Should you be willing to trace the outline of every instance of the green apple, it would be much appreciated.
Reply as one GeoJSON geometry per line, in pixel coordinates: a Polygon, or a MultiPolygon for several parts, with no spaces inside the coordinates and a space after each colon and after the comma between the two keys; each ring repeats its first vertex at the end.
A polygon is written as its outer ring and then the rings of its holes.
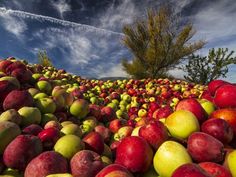
{"type": "Polygon", "coordinates": [[[41,92],[37,89],[35,88],[29,88],[28,91],[31,95],[33,98],[37,93],[41,92]]]}
{"type": "Polygon", "coordinates": [[[62,127],[64,127],[70,124],[74,124],[73,123],[72,121],[65,121],[61,122],[62,127]]]}
{"type": "Polygon", "coordinates": [[[138,113],[138,117],[145,117],[146,116],[148,112],[147,113],[146,109],[142,109],[144,108],[140,109],[139,109],[138,113]]]}
{"type": "Polygon", "coordinates": [[[131,101],[131,96],[127,94],[123,94],[121,97],[121,99],[127,102],[128,103],[132,102],[131,101]]]}
{"type": "Polygon", "coordinates": [[[216,107],[215,107],[214,103],[211,103],[213,102],[206,100],[208,99],[200,99],[199,102],[208,115],[209,116],[214,110],[215,112],[216,107]]]}
{"type": "Polygon", "coordinates": [[[4,121],[8,121],[13,122],[19,125],[21,123],[22,119],[22,118],[18,112],[14,109],[10,109],[8,110],[7,110],[0,115],[0,122],[4,121]]]}
{"type": "Polygon", "coordinates": [[[83,119],[89,112],[89,104],[86,100],[82,99],[78,99],[74,101],[70,107],[70,109],[69,110],[72,115],[81,119],[83,119]]]}
{"type": "Polygon", "coordinates": [[[63,156],[69,160],[73,157],[74,154],[83,149],[83,145],[81,140],[78,136],[70,134],[62,137],[58,140],[54,146],[54,150],[59,153],[63,156]]]}
{"type": "Polygon", "coordinates": [[[37,81],[40,77],[44,76],[40,73],[35,73],[31,75],[33,76],[31,77],[35,80],[33,81],[37,81]]]}
{"type": "Polygon", "coordinates": [[[131,136],[139,136],[139,131],[142,126],[138,126],[134,128],[131,134],[131,136]]]}
{"type": "Polygon", "coordinates": [[[194,132],[199,131],[200,129],[199,123],[196,117],[192,112],[185,110],[177,110],[167,117],[165,121],[165,125],[166,125],[172,137],[179,139],[184,139],[188,138],[188,136],[194,132]]]}
{"type": "Polygon", "coordinates": [[[81,128],[76,124],[72,123],[70,124],[69,124],[63,127],[60,131],[65,135],[67,135],[72,134],[77,136],[81,138],[82,136],[82,132],[81,128]]]}
{"type": "Polygon", "coordinates": [[[48,81],[42,80],[40,82],[39,80],[36,84],[36,88],[40,90],[40,91],[50,95],[52,90],[51,82],[50,84],[48,81]]]}
{"type": "Polygon", "coordinates": [[[18,111],[18,112],[22,118],[21,125],[22,126],[24,127],[32,124],[40,124],[41,120],[41,113],[39,109],[35,107],[25,107],[27,106],[20,108],[18,111]]]}
{"type": "Polygon", "coordinates": [[[160,176],[165,177],[171,177],[172,173],[180,166],[187,163],[191,163],[192,161],[190,156],[187,151],[187,150],[184,146],[177,142],[173,141],[165,141],[165,142],[161,144],[161,145],[156,152],[153,159],[153,164],[156,171],[160,176]]]}
{"type": "Polygon", "coordinates": [[[38,107],[41,112],[44,113],[54,113],[56,109],[56,105],[53,99],[51,98],[39,98],[41,99],[37,99],[35,102],[36,107],[38,107]]]}
{"type": "Polygon", "coordinates": [[[33,96],[34,99],[47,98],[49,96],[45,93],[41,92],[38,93],[33,96]]]}
{"type": "Polygon", "coordinates": [[[87,118],[83,120],[82,124],[85,125],[89,125],[93,130],[98,124],[98,122],[96,118],[92,116],[88,116],[90,117],[85,117],[87,118]]]}
{"type": "Polygon", "coordinates": [[[235,171],[236,163],[236,150],[233,150],[233,151],[229,153],[226,160],[227,160],[227,163],[230,171],[233,177],[236,177],[236,169],[235,171]]]}
{"type": "Polygon", "coordinates": [[[0,123],[0,143],[1,141],[0,146],[0,155],[2,155],[5,149],[10,142],[17,136],[21,134],[21,131],[19,126],[15,123],[7,121],[3,121],[1,122],[0,123]]]}
{"type": "Polygon", "coordinates": [[[98,104],[99,101],[97,97],[95,96],[94,96],[89,99],[92,104],[98,104]]]}

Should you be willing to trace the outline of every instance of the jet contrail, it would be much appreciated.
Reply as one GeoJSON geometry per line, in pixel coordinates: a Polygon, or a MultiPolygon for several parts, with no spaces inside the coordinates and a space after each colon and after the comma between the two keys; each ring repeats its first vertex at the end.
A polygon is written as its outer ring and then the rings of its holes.
{"type": "Polygon", "coordinates": [[[98,33],[112,34],[117,35],[123,36],[125,34],[117,32],[100,28],[98,28],[94,26],[77,23],[68,21],[55,18],[47,16],[40,15],[27,12],[17,10],[7,9],[4,7],[0,7],[0,16],[2,11],[3,14],[4,13],[17,16],[19,17],[28,18],[40,21],[48,21],[50,22],[59,24],[65,27],[68,27],[79,28],[86,31],[94,31],[98,33]]]}

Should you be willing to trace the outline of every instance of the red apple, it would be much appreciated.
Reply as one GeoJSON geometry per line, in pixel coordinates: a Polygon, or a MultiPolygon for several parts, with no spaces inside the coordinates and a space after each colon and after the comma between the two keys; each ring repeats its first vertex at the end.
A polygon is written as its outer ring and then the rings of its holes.
{"type": "Polygon", "coordinates": [[[158,119],[167,118],[172,112],[173,114],[173,111],[170,106],[165,106],[163,107],[158,109],[153,113],[152,117],[156,119],[158,119]]]}
{"type": "Polygon", "coordinates": [[[41,131],[38,135],[38,136],[42,142],[44,147],[44,148],[49,149],[51,149],[60,137],[60,131],[57,129],[53,127],[49,128],[48,128],[41,131]]]}
{"type": "Polygon", "coordinates": [[[58,153],[54,151],[45,151],[36,157],[32,160],[30,162],[27,166],[24,173],[24,177],[44,177],[50,174],[63,173],[67,173],[68,171],[68,166],[67,161],[63,156],[58,153]]]}
{"type": "Polygon", "coordinates": [[[12,91],[8,94],[4,100],[3,105],[4,110],[12,109],[16,109],[16,110],[20,109],[20,108],[25,106],[32,107],[33,105],[33,99],[29,92],[26,90],[14,90],[12,91]]]}
{"type": "Polygon", "coordinates": [[[104,142],[109,142],[111,134],[111,131],[109,129],[102,125],[97,125],[94,129],[94,131],[100,134],[104,140],[104,142]]]}
{"type": "Polygon", "coordinates": [[[185,99],[178,102],[178,104],[177,104],[175,109],[178,110],[187,110],[193,113],[197,118],[199,122],[200,123],[204,122],[206,120],[207,116],[206,112],[205,111],[201,105],[197,100],[193,98],[188,98],[190,99],[185,99]]]}
{"type": "Polygon", "coordinates": [[[112,133],[116,133],[123,125],[123,123],[121,119],[115,119],[111,121],[110,121],[109,125],[109,129],[112,133]]]}
{"type": "Polygon", "coordinates": [[[236,86],[234,85],[228,84],[227,84],[220,86],[216,91],[215,93],[214,102],[218,108],[236,108],[236,86]]]}
{"type": "Polygon", "coordinates": [[[207,174],[208,173],[201,168],[201,167],[196,164],[192,163],[188,163],[183,165],[182,165],[177,168],[173,173],[171,177],[212,177],[211,175],[207,174]]]}
{"type": "Polygon", "coordinates": [[[104,150],[104,141],[102,137],[99,133],[95,132],[90,132],[90,133],[86,135],[83,139],[83,141],[85,144],[85,148],[89,150],[91,150],[99,154],[102,154],[104,150]]]}
{"type": "Polygon", "coordinates": [[[118,164],[111,164],[109,165],[100,171],[95,177],[133,177],[133,176],[125,167],[118,164]]]}
{"type": "Polygon", "coordinates": [[[156,150],[157,150],[160,145],[165,141],[167,140],[169,136],[168,135],[168,131],[167,129],[162,122],[158,121],[153,121],[148,124],[143,126],[139,129],[139,136],[140,136],[146,139],[149,144],[156,150]]]}
{"type": "Polygon", "coordinates": [[[198,164],[200,165],[199,166],[203,169],[209,174],[215,177],[232,177],[231,173],[223,166],[219,164],[211,162],[202,162],[198,164]]]}
{"type": "Polygon", "coordinates": [[[151,148],[145,139],[141,137],[135,136],[131,136],[123,139],[117,148],[116,152],[116,156],[115,163],[122,165],[132,172],[145,172],[149,168],[152,163],[153,156],[153,152],[151,148]]]}
{"type": "Polygon", "coordinates": [[[201,131],[210,135],[214,137],[220,141],[224,144],[226,144],[230,142],[233,138],[234,133],[232,128],[226,120],[222,119],[207,119],[201,126],[201,131]]]}
{"type": "Polygon", "coordinates": [[[234,133],[234,136],[236,136],[236,109],[226,108],[222,109],[215,110],[214,112],[211,112],[213,113],[209,116],[209,120],[211,118],[218,118],[226,120],[233,129],[234,133]]]}
{"type": "Polygon", "coordinates": [[[3,155],[4,163],[7,167],[20,170],[24,170],[29,162],[35,157],[41,153],[43,149],[42,148],[42,144],[40,140],[37,136],[31,135],[20,135],[16,137],[6,148],[3,155]]]}
{"type": "Polygon", "coordinates": [[[81,150],[74,155],[70,161],[70,165],[72,174],[74,177],[94,177],[104,166],[104,165],[101,159],[100,155],[95,152],[88,150],[81,150]]]}
{"type": "Polygon", "coordinates": [[[193,159],[194,160],[197,162],[204,162],[208,161],[213,162],[222,162],[224,158],[225,153],[224,149],[224,145],[218,140],[212,136],[202,132],[193,132],[189,137],[187,143],[187,148],[189,153],[193,159]]]}
{"type": "Polygon", "coordinates": [[[222,80],[215,80],[211,81],[208,85],[208,90],[211,96],[214,96],[215,95],[215,91],[221,86],[225,84],[227,84],[227,82],[222,80]]]}

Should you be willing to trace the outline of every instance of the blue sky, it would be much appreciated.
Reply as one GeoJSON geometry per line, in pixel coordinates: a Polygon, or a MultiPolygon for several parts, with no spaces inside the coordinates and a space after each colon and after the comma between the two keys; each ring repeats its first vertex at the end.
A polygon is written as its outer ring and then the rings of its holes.
{"type": "MultiPolygon", "coordinates": [[[[127,76],[120,64],[121,58],[131,58],[131,53],[121,44],[122,34],[122,26],[125,24],[130,24],[139,18],[143,18],[148,7],[158,7],[161,2],[160,0],[0,0],[0,58],[4,58],[10,56],[26,59],[32,63],[37,63],[37,54],[40,49],[45,49],[57,68],[64,68],[68,72],[87,77],[96,77],[127,76]]],[[[192,20],[194,26],[197,32],[193,40],[204,39],[209,43],[201,50],[197,53],[204,55],[208,52],[209,48],[227,47],[231,50],[236,50],[236,26],[235,22],[236,16],[236,0],[168,0],[176,7],[175,10],[181,13],[184,18],[188,18],[192,20]]],[[[236,83],[236,66],[231,66],[226,80],[236,83]]],[[[179,70],[174,70],[170,72],[179,77],[183,76],[183,72],[179,70]]]]}

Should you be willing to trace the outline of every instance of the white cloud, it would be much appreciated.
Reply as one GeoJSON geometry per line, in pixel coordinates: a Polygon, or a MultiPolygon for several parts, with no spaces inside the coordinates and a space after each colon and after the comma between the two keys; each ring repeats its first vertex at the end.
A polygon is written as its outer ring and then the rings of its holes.
{"type": "Polygon", "coordinates": [[[27,30],[27,26],[25,22],[21,19],[10,15],[11,14],[5,13],[4,13],[0,11],[0,17],[2,18],[2,22],[1,26],[3,27],[9,32],[13,34],[20,39],[23,37],[23,33],[27,30]]]}
{"type": "Polygon", "coordinates": [[[222,39],[225,37],[232,35],[236,35],[236,27],[235,23],[236,15],[236,5],[235,3],[228,5],[226,0],[222,0],[222,1],[216,3],[212,3],[211,6],[202,9],[198,12],[194,18],[194,24],[197,29],[197,37],[200,38],[206,38],[209,42],[213,42],[213,41],[218,39],[222,39]]]}
{"type": "Polygon", "coordinates": [[[123,69],[121,64],[114,64],[110,69],[104,72],[103,70],[97,70],[97,71],[99,78],[106,77],[128,77],[128,76],[124,70],[123,69]]]}
{"type": "Polygon", "coordinates": [[[70,5],[65,1],[67,0],[59,0],[59,1],[52,3],[55,8],[56,8],[59,13],[61,18],[64,19],[63,14],[66,12],[71,10],[71,9],[70,5]]]}
{"type": "Polygon", "coordinates": [[[106,29],[110,29],[115,30],[118,28],[120,30],[123,25],[126,24],[131,24],[134,20],[140,16],[141,12],[142,11],[139,11],[133,2],[134,1],[127,0],[123,0],[121,4],[117,6],[114,5],[114,0],[113,2],[107,10],[102,14],[98,20],[99,20],[99,27],[106,29]]]}

